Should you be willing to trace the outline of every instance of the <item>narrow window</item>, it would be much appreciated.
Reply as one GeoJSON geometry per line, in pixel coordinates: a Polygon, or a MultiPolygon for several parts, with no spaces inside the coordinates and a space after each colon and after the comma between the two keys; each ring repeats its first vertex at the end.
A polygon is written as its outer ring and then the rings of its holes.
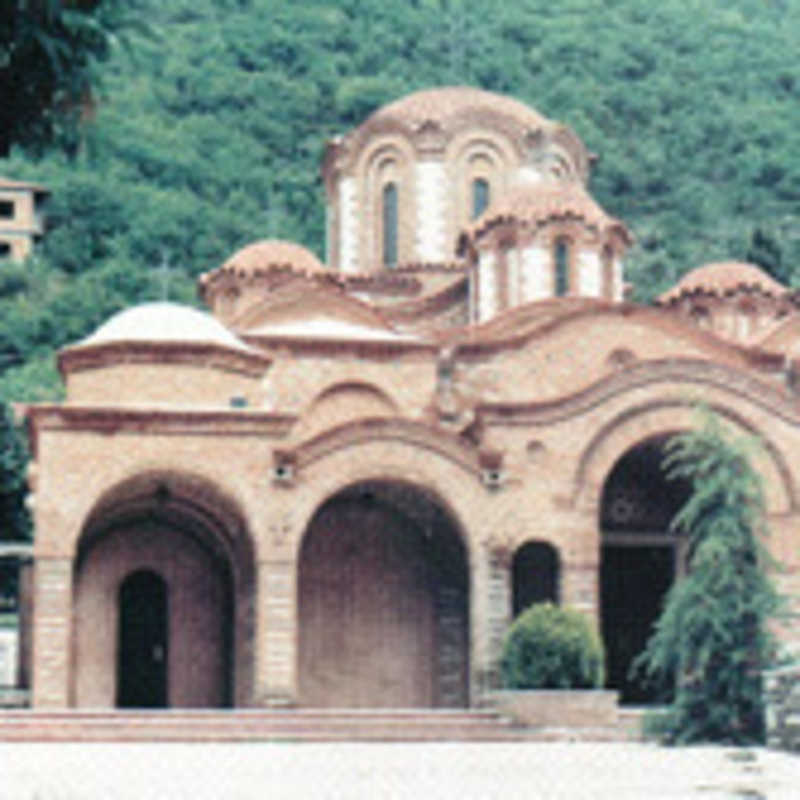
{"type": "Polygon", "coordinates": [[[614,265],[613,252],[611,248],[607,246],[603,248],[601,261],[602,261],[603,298],[612,301],[616,299],[614,292],[614,265]]]}
{"type": "Polygon", "coordinates": [[[472,218],[475,219],[483,213],[489,205],[490,195],[490,190],[488,181],[482,178],[478,178],[472,181],[472,218]]]}
{"type": "Polygon", "coordinates": [[[385,266],[396,266],[398,255],[398,191],[395,183],[387,183],[383,189],[383,262],[385,266]]]}
{"type": "Polygon", "coordinates": [[[15,205],[14,202],[5,200],[0,200],[0,218],[5,219],[12,219],[15,214],[14,209],[15,205]]]}
{"type": "Polygon", "coordinates": [[[10,256],[11,252],[11,247],[10,243],[0,241],[0,258],[5,258],[10,256]]]}
{"type": "Polygon", "coordinates": [[[567,243],[563,240],[558,240],[555,245],[555,292],[556,296],[563,296],[567,294],[569,287],[569,252],[567,243]]]}

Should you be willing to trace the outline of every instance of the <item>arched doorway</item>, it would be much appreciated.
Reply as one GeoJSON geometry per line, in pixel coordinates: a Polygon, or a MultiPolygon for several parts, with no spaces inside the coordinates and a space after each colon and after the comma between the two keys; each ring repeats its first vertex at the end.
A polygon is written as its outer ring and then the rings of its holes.
{"type": "Polygon", "coordinates": [[[512,566],[513,592],[513,613],[515,617],[532,604],[549,601],[555,603],[559,601],[558,583],[559,579],[559,563],[558,554],[554,547],[545,542],[533,541],[524,544],[517,549],[514,555],[512,566]]]}
{"type": "Polygon", "coordinates": [[[118,601],[117,692],[116,706],[121,707],[150,707],[159,708],[167,706],[168,623],[168,596],[167,583],[160,575],[150,570],[138,570],[128,575],[121,584],[118,601]]]}
{"type": "Polygon", "coordinates": [[[298,668],[299,702],[307,707],[459,707],[468,705],[468,634],[469,582],[466,550],[453,519],[432,496],[420,489],[401,483],[377,481],[360,483],[338,493],[319,508],[308,527],[300,550],[298,572],[298,608],[299,630],[298,668]]]}
{"type": "Polygon", "coordinates": [[[654,701],[652,691],[641,679],[630,674],[631,663],[643,650],[661,611],[666,593],[683,568],[683,539],[671,529],[672,519],[688,499],[690,488],[685,479],[668,480],[663,467],[666,435],[650,439],[629,450],[616,462],[604,485],[601,509],[602,550],[601,557],[601,619],[607,666],[607,685],[619,691],[624,703],[646,703],[654,701]]]}
{"type": "Polygon", "coordinates": [[[139,476],[110,491],[97,505],[84,526],[74,566],[74,644],[72,694],[77,707],[167,707],[208,708],[247,703],[252,694],[252,661],[254,580],[252,551],[243,523],[230,502],[209,483],[189,476],[164,474],[139,476]]]}

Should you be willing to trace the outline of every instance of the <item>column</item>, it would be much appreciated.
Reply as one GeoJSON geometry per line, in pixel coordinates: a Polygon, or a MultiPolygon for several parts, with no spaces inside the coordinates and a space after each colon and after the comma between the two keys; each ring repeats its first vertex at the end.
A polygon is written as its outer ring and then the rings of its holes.
{"type": "Polygon", "coordinates": [[[258,600],[256,634],[256,661],[255,704],[261,706],[285,707],[296,704],[297,690],[297,676],[296,672],[298,632],[297,628],[295,570],[295,563],[291,558],[262,560],[257,564],[258,600]]]}
{"type": "Polygon", "coordinates": [[[72,597],[72,562],[70,558],[37,556],[34,569],[33,687],[33,706],[37,708],[67,708],[70,702],[70,676],[72,597]]]}
{"type": "Polygon", "coordinates": [[[502,653],[502,642],[511,618],[511,601],[510,560],[505,552],[484,544],[475,550],[472,568],[472,601],[471,605],[472,637],[471,704],[475,706],[483,703],[486,693],[498,688],[500,684],[499,666],[502,653]]]}

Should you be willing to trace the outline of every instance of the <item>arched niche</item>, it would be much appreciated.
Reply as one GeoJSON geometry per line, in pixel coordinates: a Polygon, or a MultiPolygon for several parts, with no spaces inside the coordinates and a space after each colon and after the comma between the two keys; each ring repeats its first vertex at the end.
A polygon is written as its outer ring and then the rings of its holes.
{"type": "MultiPolygon", "coordinates": [[[[165,599],[163,643],[153,629],[142,634],[153,641],[139,642],[143,654],[149,646],[154,662],[164,657],[164,706],[197,708],[245,705],[251,701],[253,676],[254,556],[252,544],[237,506],[210,482],[188,474],[157,472],[137,475],[110,489],[96,504],[83,526],[74,562],[73,601],[74,635],[72,702],[78,707],[108,707],[135,702],[120,693],[123,676],[117,658],[123,635],[136,635],[122,629],[130,622],[129,610],[148,606],[141,585],[135,585],[126,601],[123,596],[132,576],[157,576],[162,585],[165,599]]],[[[145,705],[160,705],[155,694],[145,705]]]]}
{"type": "Polygon", "coordinates": [[[515,551],[512,562],[512,610],[515,617],[534,603],[550,602],[557,604],[559,600],[560,562],[558,552],[551,544],[541,541],[530,541],[523,544],[515,551]]]}
{"type": "Polygon", "coordinates": [[[317,508],[303,536],[298,559],[298,703],[309,707],[461,707],[469,704],[469,574],[467,550],[456,522],[432,494],[414,485],[397,481],[375,480],[356,483],[336,492],[317,508]]]}

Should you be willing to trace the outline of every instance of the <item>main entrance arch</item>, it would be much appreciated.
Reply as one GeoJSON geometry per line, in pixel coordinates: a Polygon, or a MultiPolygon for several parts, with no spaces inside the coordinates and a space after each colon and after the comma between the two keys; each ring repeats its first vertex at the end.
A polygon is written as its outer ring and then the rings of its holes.
{"type": "Polygon", "coordinates": [[[110,491],[97,505],[84,526],[74,564],[74,638],[72,704],[81,707],[222,707],[245,703],[252,692],[252,632],[254,575],[252,550],[242,520],[231,502],[206,481],[185,475],[154,474],[137,476],[110,491]]]}
{"type": "Polygon", "coordinates": [[[468,705],[468,662],[469,574],[466,549],[456,523],[432,495],[416,487],[399,482],[371,481],[355,484],[332,497],[317,510],[309,525],[301,545],[298,569],[298,696],[301,705],[331,707],[456,707],[468,705]]]}
{"type": "Polygon", "coordinates": [[[670,528],[672,519],[688,498],[690,488],[686,480],[668,480],[663,467],[664,449],[668,434],[651,438],[628,450],[616,463],[607,478],[603,490],[600,515],[602,538],[601,569],[601,621],[606,654],[608,687],[619,690],[622,701],[628,703],[645,703],[653,700],[652,690],[630,672],[632,662],[644,649],[662,608],[665,595],[684,565],[683,539],[670,528]]]}

